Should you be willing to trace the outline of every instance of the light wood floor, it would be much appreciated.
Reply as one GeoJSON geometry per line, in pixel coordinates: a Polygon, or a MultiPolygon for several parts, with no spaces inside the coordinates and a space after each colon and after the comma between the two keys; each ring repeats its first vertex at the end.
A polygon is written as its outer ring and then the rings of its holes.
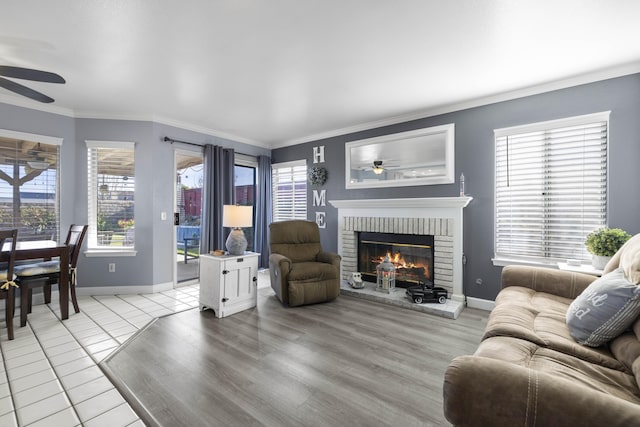
{"type": "Polygon", "coordinates": [[[120,389],[134,407],[143,406],[149,414],[141,414],[148,424],[167,426],[219,426],[250,425],[283,426],[382,426],[447,425],[442,409],[442,388],[445,369],[454,356],[473,353],[478,344],[487,320],[487,312],[465,309],[457,321],[344,296],[334,302],[296,308],[285,308],[278,302],[270,288],[259,290],[258,307],[223,319],[216,319],[211,311],[201,312],[195,309],[159,319],[101,365],[120,389]]]}

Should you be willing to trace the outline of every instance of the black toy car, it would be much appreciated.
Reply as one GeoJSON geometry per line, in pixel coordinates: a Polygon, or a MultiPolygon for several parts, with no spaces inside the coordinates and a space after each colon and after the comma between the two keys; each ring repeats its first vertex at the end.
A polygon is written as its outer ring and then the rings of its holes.
{"type": "Polygon", "coordinates": [[[446,303],[448,293],[446,289],[439,287],[435,287],[431,281],[428,281],[420,285],[407,288],[406,293],[413,302],[419,304],[427,302],[436,302],[442,304],[446,303]]]}

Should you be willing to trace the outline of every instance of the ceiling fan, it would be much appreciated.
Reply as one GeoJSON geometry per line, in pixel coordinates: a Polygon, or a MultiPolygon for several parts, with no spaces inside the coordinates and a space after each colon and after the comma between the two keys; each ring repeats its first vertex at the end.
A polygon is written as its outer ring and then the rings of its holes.
{"type": "Polygon", "coordinates": [[[383,163],[383,161],[377,160],[373,162],[372,170],[374,173],[375,174],[379,175],[383,173],[385,169],[382,165],[383,163]]]}
{"type": "Polygon", "coordinates": [[[19,83],[6,79],[5,77],[42,82],[64,84],[65,80],[59,75],[54,73],[32,69],[9,66],[0,66],[0,76],[5,76],[0,78],[0,86],[8,90],[40,102],[47,103],[54,102],[54,99],[19,83]]]}
{"type": "Polygon", "coordinates": [[[39,142],[36,147],[28,151],[28,155],[32,158],[27,161],[27,165],[33,169],[38,170],[45,170],[49,168],[50,164],[47,160],[41,147],[39,142]]]}

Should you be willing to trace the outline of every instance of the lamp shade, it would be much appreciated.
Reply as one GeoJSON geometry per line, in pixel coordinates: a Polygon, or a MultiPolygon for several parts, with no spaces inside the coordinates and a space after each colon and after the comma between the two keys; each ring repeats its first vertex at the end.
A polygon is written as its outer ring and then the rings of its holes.
{"type": "Polygon", "coordinates": [[[236,228],[249,227],[253,225],[253,206],[225,205],[223,207],[223,226],[226,227],[236,228]]]}

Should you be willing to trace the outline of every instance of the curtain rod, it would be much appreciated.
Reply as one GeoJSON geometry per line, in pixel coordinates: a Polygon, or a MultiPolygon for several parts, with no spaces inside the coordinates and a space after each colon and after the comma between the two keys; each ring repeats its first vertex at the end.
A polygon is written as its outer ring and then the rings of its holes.
{"type": "Polygon", "coordinates": [[[166,135],[163,139],[164,142],[170,142],[171,144],[175,143],[179,143],[191,145],[201,147],[202,147],[206,144],[202,144],[184,141],[174,139],[167,136],[166,135]]]}
{"type": "MultiPolygon", "coordinates": [[[[179,143],[191,145],[203,148],[208,144],[203,144],[185,141],[177,140],[166,136],[161,140],[165,142],[170,142],[171,144],[175,143],[179,143]]],[[[236,152],[236,154],[254,157],[258,156],[254,156],[245,154],[238,152],[236,152]]]]}

